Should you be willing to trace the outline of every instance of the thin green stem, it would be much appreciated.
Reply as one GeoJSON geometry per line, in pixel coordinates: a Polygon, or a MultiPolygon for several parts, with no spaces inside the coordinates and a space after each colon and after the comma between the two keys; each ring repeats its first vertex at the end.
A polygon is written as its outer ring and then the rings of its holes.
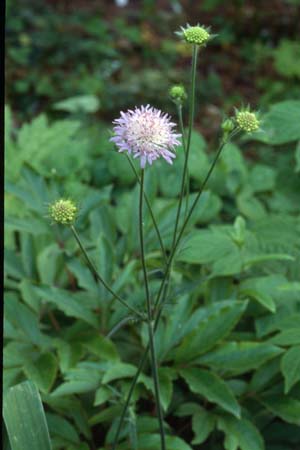
{"type": "Polygon", "coordinates": [[[116,450],[119,437],[122,427],[126,414],[130,401],[134,391],[136,385],[138,381],[139,376],[142,371],[148,357],[149,349],[149,343],[140,362],[138,368],[135,375],[130,387],[122,412],[118,425],[118,426],[114,439],[112,450],[116,450]]]}
{"type": "Polygon", "coordinates": [[[144,171],[143,168],[141,172],[140,185],[139,210],[139,230],[140,242],[141,256],[141,260],[144,278],[144,282],[146,295],[146,301],[148,321],[153,319],[152,318],[151,303],[150,296],[148,279],[145,260],[144,242],[143,223],[143,202],[144,194],[143,196],[144,190],[144,171]]]}
{"type": "MultiPolygon", "coordinates": [[[[154,214],[146,192],[144,190],[144,198],[148,209],[151,216],[152,221],[157,234],[157,235],[161,249],[165,262],[167,262],[167,257],[166,252],[161,235],[154,214]]],[[[134,173],[139,184],[141,183],[139,176],[130,158],[126,152],[126,156],[129,163],[134,173]]]]}
{"type": "Polygon", "coordinates": [[[148,325],[149,343],[150,348],[151,362],[154,385],[155,399],[158,416],[159,425],[160,431],[161,445],[161,449],[164,450],[166,449],[165,442],[165,438],[163,422],[163,415],[161,407],[159,381],[154,338],[152,316],[152,309],[150,297],[149,286],[146,267],[144,245],[143,220],[143,210],[144,188],[144,170],[141,171],[140,186],[139,211],[139,230],[140,238],[141,256],[146,296],[147,310],[148,325]]]}
{"type": "Polygon", "coordinates": [[[209,170],[192,205],[184,222],[176,240],[171,250],[168,261],[165,271],[165,275],[163,279],[155,302],[154,308],[156,311],[160,301],[161,297],[169,272],[171,268],[172,262],[181,239],[188,223],[199,200],[203,191],[204,190],[214,168],[218,160],[224,146],[225,146],[226,142],[222,142],[219,147],[217,153],[209,170]]]}
{"type": "Polygon", "coordinates": [[[88,255],[74,226],[75,225],[71,225],[70,227],[77,242],[84,256],[91,271],[100,283],[106,288],[108,292],[124,306],[133,313],[138,316],[142,319],[144,320],[144,316],[138,311],[124,300],[117,294],[113,291],[111,287],[107,284],[98,272],[88,255]]]}
{"type": "MultiPolygon", "coordinates": [[[[179,125],[180,130],[182,137],[182,142],[184,153],[186,153],[185,131],[184,129],[183,120],[182,110],[182,106],[180,103],[177,108],[178,113],[179,125]]],[[[188,207],[189,197],[189,172],[188,167],[187,165],[186,176],[186,180],[185,193],[186,197],[185,210],[184,217],[186,217],[188,207]]]]}
{"type": "Polygon", "coordinates": [[[181,190],[175,222],[174,234],[171,249],[174,247],[176,239],[180,216],[186,183],[188,164],[192,132],[194,120],[195,102],[196,73],[197,66],[198,46],[194,44],[193,49],[192,60],[191,83],[191,87],[189,109],[189,123],[188,132],[187,143],[185,147],[185,158],[183,171],[181,185],[181,190]]]}

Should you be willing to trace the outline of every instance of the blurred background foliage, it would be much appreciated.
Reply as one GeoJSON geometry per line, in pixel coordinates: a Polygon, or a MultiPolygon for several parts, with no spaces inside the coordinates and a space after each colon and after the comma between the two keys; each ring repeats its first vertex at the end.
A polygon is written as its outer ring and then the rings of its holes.
{"type": "MultiPolygon", "coordinates": [[[[188,86],[191,50],[173,34],[184,23],[210,25],[218,36],[199,56],[195,129],[193,133],[189,167],[192,197],[199,188],[210,165],[224,112],[248,102],[262,111],[263,130],[227,145],[192,220],[172,273],[172,288],[157,336],[162,392],[169,449],[176,450],[294,450],[299,447],[300,387],[299,281],[300,265],[300,136],[299,45],[300,7],[298,0],[277,0],[270,2],[234,0],[172,1],[61,1],[8,0],[6,4],[5,217],[5,250],[4,391],[26,379],[35,383],[43,400],[53,450],[110,450],[124,398],[147,340],[143,324],[128,322],[109,339],[103,337],[126,317],[126,313],[90,275],[68,228],[51,225],[47,217],[47,204],[62,196],[69,196],[80,203],[80,214],[76,226],[98,270],[111,285],[136,307],[144,307],[137,225],[138,185],[124,155],[117,154],[109,140],[112,119],[125,109],[148,102],[177,117],[167,92],[171,84],[180,82],[188,86]]],[[[146,188],[167,249],[171,241],[184,154],[181,148],[171,169],[161,160],[146,172],[146,188]]],[[[157,450],[159,439],[149,364],[137,387],[120,440],[120,449],[133,450],[137,433],[140,449],[157,450]]],[[[162,261],[151,219],[145,215],[145,232],[151,292],[157,292],[161,274],[162,261]]]]}
{"type": "Polygon", "coordinates": [[[207,124],[218,126],[221,112],[243,101],[265,108],[269,103],[290,98],[300,98],[299,87],[300,74],[299,59],[300,6],[298,0],[276,0],[271,3],[252,0],[235,0],[228,2],[218,0],[188,1],[128,1],[126,6],[119,8],[115,2],[75,0],[71,2],[51,0],[41,2],[37,0],[9,0],[7,4],[6,35],[6,80],[6,99],[20,119],[28,119],[43,110],[53,115],[53,102],[79,95],[92,95],[98,99],[100,106],[97,116],[102,119],[112,119],[120,109],[143,103],[151,103],[163,109],[169,108],[168,99],[165,94],[170,84],[179,82],[186,83],[189,75],[190,49],[173,34],[182,24],[199,22],[210,26],[218,36],[205,51],[199,62],[198,102],[199,106],[197,121],[204,133],[207,124]]]}

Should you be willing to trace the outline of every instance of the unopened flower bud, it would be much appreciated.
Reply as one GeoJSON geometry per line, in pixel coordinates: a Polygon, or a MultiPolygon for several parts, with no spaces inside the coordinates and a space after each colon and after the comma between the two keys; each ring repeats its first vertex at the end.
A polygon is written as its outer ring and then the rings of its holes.
{"type": "Polygon", "coordinates": [[[49,213],[52,220],[57,223],[65,225],[71,225],[75,221],[78,211],[77,207],[71,200],[65,199],[59,199],[49,206],[49,213]]]}
{"type": "Polygon", "coordinates": [[[184,39],[187,43],[200,46],[204,46],[208,41],[214,37],[215,36],[211,35],[209,29],[205,28],[205,27],[198,24],[195,26],[191,26],[188,24],[186,28],[181,27],[181,32],[175,33],[177,34],[184,38],[184,39]]]}
{"type": "Polygon", "coordinates": [[[251,112],[249,110],[246,110],[242,111],[237,111],[236,114],[236,121],[240,129],[246,132],[253,132],[259,129],[260,125],[260,122],[256,114],[257,113],[251,112]]]}
{"type": "Polygon", "coordinates": [[[170,88],[169,93],[171,98],[174,103],[181,105],[182,105],[187,98],[187,94],[184,87],[181,85],[175,85],[170,88]]]}
{"type": "Polygon", "coordinates": [[[228,118],[224,120],[221,126],[222,130],[223,128],[224,133],[229,133],[234,130],[235,126],[235,124],[233,120],[228,118]]]}

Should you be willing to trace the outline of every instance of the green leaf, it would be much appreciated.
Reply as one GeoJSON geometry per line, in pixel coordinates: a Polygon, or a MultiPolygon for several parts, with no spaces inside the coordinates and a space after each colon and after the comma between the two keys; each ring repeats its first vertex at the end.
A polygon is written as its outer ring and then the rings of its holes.
{"type": "Polygon", "coordinates": [[[241,374],[257,368],[264,363],[282,353],[283,349],[270,344],[251,342],[229,342],[222,345],[215,350],[198,358],[195,362],[197,363],[204,364],[217,369],[221,369],[230,373],[241,374]]]}
{"type": "Polygon", "coordinates": [[[289,328],[291,329],[284,330],[279,333],[269,340],[270,343],[277,345],[287,346],[290,345],[300,345],[300,329],[298,328],[289,328]]]}
{"type": "Polygon", "coordinates": [[[105,384],[117,379],[126,378],[130,378],[134,376],[137,370],[137,367],[131,364],[124,363],[120,362],[119,362],[115,364],[114,364],[107,370],[102,379],[102,383],[105,384]]]}
{"type": "Polygon", "coordinates": [[[3,411],[4,419],[12,450],[51,450],[51,445],[45,416],[41,400],[38,391],[33,383],[29,382],[24,382],[9,389],[8,393],[4,398],[3,411]]]}
{"type": "Polygon", "coordinates": [[[171,369],[167,367],[160,367],[159,370],[159,375],[160,393],[161,403],[164,410],[165,411],[167,411],[171,401],[173,392],[173,374],[171,369]]]}
{"type": "MultiPolygon", "coordinates": [[[[140,449],[147,450],[159,450],[161,443],[161,439],[159,434],[140,434],[138,440],[138,444],[140,449]]],[[[172,436],[166,436],[166,450],[192,450],[191,448],[185,441],[178,437],[172,436]]],[[[118,449],[123,450],[128,450],[128,443],[123,443],[118,445],[118,449]]]]}
{"type": "Polygon", "coordinates": [[[111,390],[105,386],[102,386],[96,390],[95,397],[94,401],[93,406],[97,406],[101,405],[111,398],[112,396],[113,395],[111,390]]]}
{"type": "Polygon", "coordinates": [[[252,298],[258,302],[267,309],[272,312],[276,312],[276,305],[274,301],[274,297],[278,294],[278,288],[282,283],[284,279],[281,275],[267,275],[269,276],[248,278],[240,283],[239,288],[239,295],[248,297],[252,298]]]}
{"type": "Polygon", "coordinates": [[[239,321],[247,306],[247,302],[234,302],[229,305],[225,301],[222,309],[222,302],[219,302],[220,309],[216,312],[213,308],[207,308],[207,315],[192,332],[185,337],[182,343],[178,348],[175,355],[176,361],[188,361],[211,349],[220,341],[226,337],[239,321]],[[211,314],[209,314],[209,309],[211,309],[211,314]]]}
{"type": "Polygon", "coordinates": [[[295,154],[296,164],[296,169],[295,167],[296,172],[299,172],[300,170],[300,140],[297,145],[295,154]]]}
{"type": "Polygon", "coordinates": [[[45,300],[53,304],[60,310],[68,316],[77,318],[82,320],[88,323],[96,328],[98,327],[98,321],[96,316],[92,312],[87,309],[86,305],[82,304],[76,297],[72,295],[72,292],[57,288],[53,287],[35,287],[35,291],[45,302],[45,300]]]}
{"type": "Polygon", "coordinates": [[[115,362],[120,360],[120,356],[116,347],[112,341],[105,337],[100,335],[98,335],[91,338],[81,340],[82,345],[92,353],[98,356],[100,360],[114,361],[115,362]]]}
{"type": "Polygon", "coordinates": [[[55,381],[58,367],[57,361],[55,357],[52,353],[44,353],[39,356],[39,358],[34,361],[27,361],[23,369],[26,375],[30,380],[34,382],[41,391],[46,393],[50,391],[55,381]]]}
{"type": "Polygon", "coordinates": [[[226,436],[224,443],[225,450],[237,450],[238,448],[242,450],[264,450],[265,448],[263,439],[260,433],[253,423],[246,419],[242,419],[238,420],[229,416],[225,415],[218,418],[217,425],[218,423],[218,429],[222,430],[226,436]]]}
{"type": "Polygon", "coordinates": [[[52,413],[46,413],[47,422],[49,427],[50,435],[52,436],[56,436],[62,437],[64,441],[76,444],[78,444],[80,441],[79,435],[73,425],[72,425],[64,418],[52,413]]]}
{"type": "Polygon", "coordinates": [[[238,418],[240,417],[240,407],[231,391],[224,381],[215,374],[206,370],[195,368],[187,368],[179,371],[180,375],[185,379],[191,390],[191,391],[201,395],[211,402],[215,403],[238,418]]]}
{"type": "Polygon", "coordinates": [[[279,417],[285,421],[296,425],[300,425],[300,402],[299,400],[282,395],[269,395],[261,398],[261,401],[267,409],[269,409],[274,415],[279,417]]]}
{"type": "Polygon", "coordinates": [[[215,427],[216,420],[214,415],[204,409],[199,407],[199,410],[193,415],[192,422],[192,428],[194,433],[194,437],[191,443],[195,445],[198,445],[204,442],[208,437],[215,427]]]}
{"type": "Polygon", "coordinates": [[[300,131],[299,127],[300,117],[300,100],[288,100],[272,105],[268,113],[264,116],[262,125],[263,131],[253,134],[252,138],[271,145],[279,145],[294,141],[300,138],[300,131]]]}
{"type": "Polygon", "coordinates": [[[285,380],[285,394],[287,394],[290,390],[300,379],[300,345],[290,348],[283,356],[281,360],[281,370],[285,380]]]}
{"type": "Polygon", "coordinates": [[[71,97],[56,103],[53,106],[54,109],[64,111],[71,113],[94,113],[99,110],[100,104],[99,99],[93,95],[83,95],[79,96],[71,97]]]}

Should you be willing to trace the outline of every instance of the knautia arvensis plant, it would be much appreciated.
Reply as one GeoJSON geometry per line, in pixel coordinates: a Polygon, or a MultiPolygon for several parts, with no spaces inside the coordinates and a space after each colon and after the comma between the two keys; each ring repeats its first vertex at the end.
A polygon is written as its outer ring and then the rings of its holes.
{"type": "MultiPolygon", "coordinates": [[[[183,40],[191,46],[192,62],[189,96],[181,84],[170,87],[169,96],[176,106],[178,115],[178,133],[176,123],[172,121],[169,115],[149,105],[136,107],[120,113],[120,117],[114,120],[113,125],[114,134],[110,139],[115,145],[119,153],[124,152],[136,176],[139,187],[139,237],[141,262],[145,295],[145,306],[144,311],[137,310],[111,288],[98,272],[95,267],[81,241],[74,224],[78,209],[74,203],[66,199],[61,199],[51,205],[49,209],[52,220],[60,224],[69,226],[93,274],[104,287],[126,308],[130,311],[132,323],[143,321],[147,324],[148,334],[148,344],[139,365],[129,390],[116,428],[112,450],[116,450],[119,440],[120,433],[129,408],[132,395],[135,387],[149,354],[154,386],[156,408],[159,424],[161,443],[160,450],[166,450],[166,445],[164,421],[160,390],[154,335],[163,312],[171,281],[170,276],[176,253],[187,226],[225,145],[238,133],[243,132],[249,133],[259,130],[260,121],[256,113],[247,108],[236,110],[234,116],[225,118],[220,127],[220,143],[209,169],[191,205],[187,202],[184,211],[182,207],[184,195],[189,196],[189,182],[188,165],[191,143],[191,136],[194,123],[197,62],[199,50],[205,47],[215,35],[210,34],[210,29],[198,24],[194,26],[188,25],[177,33],[183,40]],[[168,170],[172,170],[172,163],[176,164],[176,148],[181,144],[184,155],[184,163],[180,181],[181,185],[171,243],[167,251],[159,230],[159,225],[156,220],[149,200],[144,189],[144,180],[145,170],[159,159],[164,159],[170,166],[168,170]],[[145,201],[155,228],[162,253],[163,273],[158,290],[155,295],[150,292],[146,262],[144,232],[143,227],[144,201],[145,201]],[[187,131],[184,126],[183,106],[188,100],[188,112],[187,131]],[[139,159],[140,174],[136,169],[130,158],[139,159]]],[[[123,321],[120,326],[128,322],[123,321]]],[[[114,333],[110,332],[109,337],[114,333]]]]}

